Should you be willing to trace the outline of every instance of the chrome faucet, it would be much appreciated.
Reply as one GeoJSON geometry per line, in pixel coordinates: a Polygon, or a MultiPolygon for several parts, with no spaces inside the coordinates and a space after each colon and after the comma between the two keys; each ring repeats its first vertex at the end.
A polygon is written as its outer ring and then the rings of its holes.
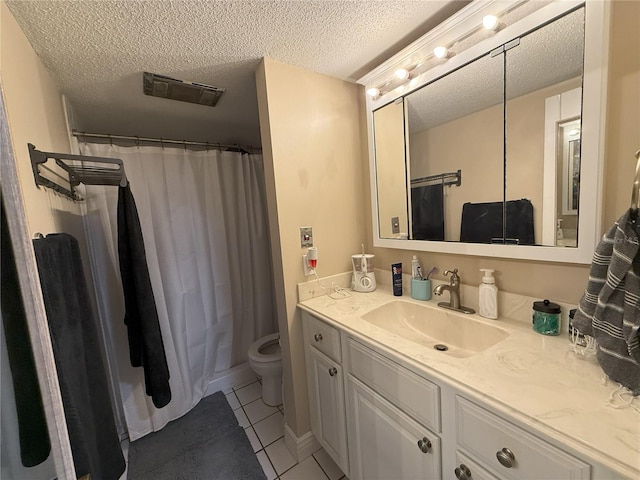
{"type": "Polygon", "coordinates": [[[439,296],[445,291],[449,291],[450,297],[450,302],[439,302],[438,306],[460,312],[472,314],[476,311],[470,308],[462,306],[460,302],[460,294],[459,290],[460,286],[460,278],[458,275],[458,269],[454,269],[452,270],[446,270],[442,273],[446,276],[451,273],[450,284],[441,284],[435,287],[434,294],[439,296]]]}

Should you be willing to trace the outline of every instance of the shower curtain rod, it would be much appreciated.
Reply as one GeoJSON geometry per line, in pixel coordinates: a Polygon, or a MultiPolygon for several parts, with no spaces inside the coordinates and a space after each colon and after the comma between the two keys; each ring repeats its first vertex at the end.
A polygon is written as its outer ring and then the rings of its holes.
{"type": "Polygon", "coordinates": [[[140,142],[149,143],[171,144],[174,145],[192,146],[204,147],[208,149],[219,149],[241,151],[247,153],[255,153],[263,151],[260,147],[247,146],[232,144],[224,144],[207,142],[180,140],[146,137],[107,134],[80,132],[74,129],[71,134],[76,137],[99,139],[111,141],[116,140],[132,141],[139,145],[140,142]]]}

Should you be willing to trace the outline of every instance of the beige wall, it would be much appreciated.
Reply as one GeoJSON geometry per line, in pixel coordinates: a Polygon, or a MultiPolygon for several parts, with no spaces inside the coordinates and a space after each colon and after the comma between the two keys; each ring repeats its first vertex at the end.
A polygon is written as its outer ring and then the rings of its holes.
{"type": "MultiPolygon", "coordinates": [[[[44,189],[38,189],[34,181],[27,144],[32,142],[40,151],[69,152],[69,145],[61,96],[55,84],[38,58],[4,2],[0,2],[0,80],[8,121],[14,159],[3,158],[3,162],[15,160],[19,187],[25,209],[27,229],[30,236],[38,232],[45,234],[53,232],[65,231],[78,237],[83,246],[84,235],[80,212],[80,205],[44,189]]],[[[71,469],[70,450],[61,452],[60,441],[52,440],[52,452],[60,462],[59,478],[71,478],[71,470],[62,471],[64,465],[71,469]],[[66,461],[60,460],[62,454],[66,461]]],[[[55,473],[51,455],[46,462],[24,473],[32,478],[51,478],[55,473]]],[[[49,407],[52,397],[48,392],[43,397],[50,422],[55,412],[62,412],[62,405],[58,409],[49,407]]],[[[50,332],[45,328],[38,334],[48,337],[50,332]]],[[[46,375],[44,366],[39,364],[39,374],[46,375]]],[[[37,320],[30,317],[30,324],[35,325],[37,320]]],[[[41,354],[35,357],[42,361],[41,354]]],[[[85,272],[89,265],[85,261],[85,272]]],[[[59,392],[52,398],[59,398],[59,392]]]]}
{"type": "MultiPolygon", "coordinates": [[[[640,3],[618,0],[613,3],[607,107],[605,150],[605,196],[603,230],[607,230],[618,217],[629,207],[635,166],[634,152],[640,148],[640,43],[637,38],[640,27],[640,3]]],[[[422,261],[425,269],[435,265],[441,270],[435,278],[445,279],[440,272],[446,268],[460,268],[463,283],[474,285],[481,282],[480,268],[495,268],[498,287],[505,291],[572,303],[578,302],[586,286],[589,266],[555,264],[540,262],[510,260],[375,248],[376,266],[389,270],[391,263],[400,261],[409,266],[413,253],[417,254],[422,261]]]]}
{"type": "MultiPolygon", "coordinates": [[[[0,78],[7,112],[9,128],[18,173],[20,188],[25,206],[27,223],[30,235],[63,232],[73,235],[78,241],[89,291],[93,291],[93,286],[82,215],[83,205],[43,187],[38,188],[35,183],[27,143],[33,144],[39,151],[71,153],[62,96],[51,76],[39,59],[4,2],[0,0],[0,78]]],[[[93,295],[90,300],[95,308],[93,295]]]]}
{"type": "Polygon", "coordinates": [[[5,4],[1,1],[0,6],[1,35],[0,40],[0,72],[12,141],[20,182],[20,186],[24,199],[29,229],[32,234],[38,232],[45,234],[62,230],[70,215],[80,214],[80,205],[43,188],[39,189],[35,186],[27,144],[32,142],[39,150],[57,152],[70,152],[63,107],[62,98],[55,84],[42,64],[5,4]]]}
{"type": "Polygon", "coordinates": [[[605,199],[604,226],[611,225],[630,204],[631,194],[631,185],[635,170],[634,152],[640,150],[640,2],[634,1],[616,0],[612,14],[612,30],[610,54],[609,83],[607,105],[607,115],[605,155],[607,163],[605,174],[605,199]]]}
{"type": "Polygon", "coordinates": [[[364,96],[360,86],[294,67],[265,58],[256,74],[273,248],[280,333],[282,341],[285,385],[285,415],[287,423],[298,436],[309,431],[305,366],[300,317],[297,308],[297,283],[310,279],[303,276],[301,255],[307,250],[300,247],[299,226],[313,226],[314,245],[318,248],[318,274],[322,277],[350,270],[350,256],[361,250],[360,243],[369,243],[370,235],[366,229],[369,202],[366,196],[368,180],[364,168],[366,160],[364,118],[364,96]]]}
{"type": "MultiPolygon", "coordinates": [[[[55,83],[39,59],[4,2],[0,0],[0,76],[19,181],[19,185],[24,203],[29,234],[64,232],[72,235],[78,239],[88,288],[92,291],[93,286],[82,218],[82,205],[43,187],[38,188],[35,183],[27,144],[31,143],[40,151],[71,153],[62,98],[55,83]]],[[[96,304],[92,296],[91,301],[96,304]]]]}

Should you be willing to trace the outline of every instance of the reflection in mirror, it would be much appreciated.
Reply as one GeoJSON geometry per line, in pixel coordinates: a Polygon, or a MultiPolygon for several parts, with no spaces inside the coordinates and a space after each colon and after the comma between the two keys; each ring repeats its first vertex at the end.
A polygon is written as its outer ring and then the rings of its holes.
{"type": "Polygon", "coordinates": [[[405,96],[405,114],[396,103],[388,105],[374,112],[376,162],[380,238],[403,238],[402,233],[409,231],[409,239],[477,243],[501,243],[522,245],[577,246],[577,201],[579,193],[581,92],[584,42],[584,8],[580,8],[526,34],[405,96]],[[406,165],[400,159],[403,147],[398,139],[402,133],[398,125],[390,126],[406,114],[406,165]],[[409,177],[409,194],[401,199],[400,186],[409,177]],[[547,144],[554,141],[552,161],[547,158],[547,144]],[[462,182],[452,181],[450,175],[461,170],[462,182]],[[395,219],[399,220],[399,229],[391,230],[395,219]],[[406,206],[409,216],[403,216],[406,206]]]}
{"type": "Polygon", "coordinates": [[[584,8],[580,8],[520,38],[519,45],[505,51],[506,79],[506,198],[507,202],[506,231],[527,234],[525,222],[531,222],[536,245],[577,246],[578,211],[577,204],[579,189],[581,93],[583,65],[584,35],[584,8]],[[509,212],[510,205],[523,199],[530,202],[529,211],[521,211],[513,217],[509,212]],[[554,142],[554,159],[544,159],[545,142],[554,142]],[[550,122],[554,125],[550,130],[552,138],[545,138],[550,122]]]}
{"type": "Polygon", "coordinates": [[[410,241],[383,231],[391,219],[379,217],[378,213],[384,206],[376,191],[377,183],[372,183],[374,221],[384,227],[375,230],[373,246],[455,254],[589,264],[598,240],[602,220],[604,152],[603,140],[608,72],[610,2],[589,2],[553,0],[547,2],[516,2],[513,7],[518,16],[512,21],[501,17],[501,28],[493,33],[471,28],[480,13],[487,14],[495,2],[474,2],[449,21],[434,29],[359,80],[365,88],[378,88],[378,96],[366,95],[373,181],[378,167],[374,135],[374,112],[399,99],[404,99],[406,164],[401,169],[407,184],[408,223],[399,228],[408,230],[410,241]],[[472,242],[466,239],[462,212],[465,204],[497,204],[498,213],[486,212],[498,218],[505,199],[510,202],[503,211],[502,225],[497,219],[497,235],[472,242]],[[454,172],[461,173],[461,186],[444,187],[441,207],[429,208],[441,198],[436,191],[436,201],[416,195],[416,179],[454,172]],[[467,128],[465,121],[493,110],[502,110],[502,117],[497,116],[495,130],[489,128],[489,121],[467,128]],[[526,205],[531,218],[526,222],[516,213],[516,221],[505,222],[504,217],[511,202],[526,205]],[[439,232],[421,232],[417,226],[425,221],[412,213],[420,200],[424,200],[420,213],[439,226],[439,232]],[[460,126],[451,134],[452,143],[440,146],[437,152],[428,151],[446,136],[437,133],[456,123],[460,126]],[[433,45],[451,44],[449,57],[434,62],[433,45]],[[495,81],[485,79],[477,66],[495,60],[495,81]],[[411,78],[399,83],[394,75],[397,67],[411,68],[411,78]],[[496,92],[503,97],[472,109],[473,102],[483,101],[496,92]],[[459,75],[467,82],[458,87],[447,82],[459,75]],[[430,135],[434,145],[421,145],[418,137],[430,135]],[[523,225],[529,225],[527,235],[511,232],[523,225]],[[470,184],[475,191],[465,198],[462,194],[470,184]],[[462,107],[468,107],[468,112],[448,116],[462,107]],[[426,127],[420,125],[424,117],[434,122],[426,127]],[[451,37],[465,39],[458,43],[447,43],[451,37]],[[425,239],[441,237],[444,229],[444,241],[425,239]],[[445,165],[433,165],[445,157],[445,165]]]}
{"type": "MultiPolygon", "coordinates": [[[[1,412],[0,439],[0,478],[15,479],[47,480],[56,477],[55,465],[50,455],[44,455],[44,458],[31,461],[33,457],[27,450],[33,450],[33,442],[29,443],[25,442],[25,423],[29,423],[29,418],[20,417],[18,411],[19,407],[18,402],[26,400],[16,395],[12,380],[13,376],[9,366],[9,356],[5,337],[4,328],[0,327],[0,408],[1,412]],[[21,427],[23,431],[21,437],[20,433],[21,427]]],[[[48,434],[45,425],[44,436],[46,442],[48,434]]],[[[3,245],[3,252],[7,248],[3,245]]]]}
{"type": "Polygon", "coordinates": [[[408,120],[408,161],[411,183],[412,240],[480,241],[488,243],[496,233],[501,237],[502,227],[501,207],[503,199],[503,67],[500,59],[486,55],[405,97],[408,120]],[[487,221],[484,204],[497,202],[498,208],[494,221],[487,221]],[[438,176],[461,170],[462,181],[457,185],[438,176]]]}
{"type": "Polygon", "coordinates": [[[575,120],[559,125],[559,133],[558,137],[562,142],[560,146],[561,150],[559,153],[562,161],[558,161],[558,165],[562,167],[561,179],[559,191],[560,195],[558,203],[562,205],[562,216],[576,216],[578,211],[579,191],[580,155],[580,120],[575,120]]]}
{"type": "Polygon", "coordinates": [[[56,477],[55,466],[50,452],[51,447],[43,402],[38,383],[37,366],[31,345],[26,309],[20,288],[18,274],[21,263],[14,251],[5,208],[4,191],[0,200],[1,275],[2,287],[0,308],[0,478],[15,479],[47,480],[56,477]]]}
{"type": "Polygon", "coordinates": [[[396,102],[385,106],[374,112],[374,133],[377,189],[378,197],[378,215],[379,233],[381,238],[407,238],[408,230],[405,162],[404,110],[402,102],[396,102]]]}

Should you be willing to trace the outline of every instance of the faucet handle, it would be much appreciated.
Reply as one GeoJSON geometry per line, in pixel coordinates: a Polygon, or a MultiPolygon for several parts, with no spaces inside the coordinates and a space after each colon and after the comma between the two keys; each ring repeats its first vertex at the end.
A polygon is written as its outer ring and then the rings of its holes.
{"type": "Polygon", "coordinates": [[[451,285],[456,285],[459,280],[458,271],[457,267],[456,269],[450,270],[446,270],[442,273],[446,276],[450,274],[451,274],[451,279],[450,281],[451,285]]]}

